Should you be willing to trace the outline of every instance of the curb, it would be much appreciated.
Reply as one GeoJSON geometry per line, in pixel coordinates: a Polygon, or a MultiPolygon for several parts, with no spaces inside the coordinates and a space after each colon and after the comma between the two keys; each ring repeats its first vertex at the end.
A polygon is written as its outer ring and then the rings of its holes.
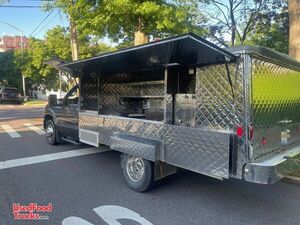
{"type": "Polygon", "coordinates": [[[299,184],[300,184],[300,177],[292,176],[285,176],[283,179],[283,181],[290,183],[299,184]]]}

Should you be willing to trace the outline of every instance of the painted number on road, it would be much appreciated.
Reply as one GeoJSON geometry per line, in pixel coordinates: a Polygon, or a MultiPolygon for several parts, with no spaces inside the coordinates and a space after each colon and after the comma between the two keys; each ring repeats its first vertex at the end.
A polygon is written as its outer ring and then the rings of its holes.
{"type": "MultiPolygon", "coordinates": [[[[109,225],[120,225],[122,224],[118,222],[118,220],[123,219],[125,219],[137,222],[142,225],[154,225],[148,221],[137,213],[127,208],[113,205],[104,205],[106,206],[102,206],[92,209],[109,225]]],[[[85,220],[78,217],[69,217],[65,219],[64,219],[62,223],[62,225],[95,225],[85,220]]]]}

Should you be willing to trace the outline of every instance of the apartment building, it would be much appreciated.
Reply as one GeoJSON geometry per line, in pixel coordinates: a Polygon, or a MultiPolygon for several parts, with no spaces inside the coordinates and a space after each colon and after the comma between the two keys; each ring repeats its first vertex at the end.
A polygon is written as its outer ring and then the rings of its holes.
{"type": "Polygon", "coordinates": [[[29,39],[25,36],[23,36],[23,40],[20,39],[22,39],[21,36],[2,36],[4,37],[0,37],[0,52],[5,52],[10,50],[21,49],[21,42],[23,41],[24,48],[26,48],[28,45],[29,39]]]}

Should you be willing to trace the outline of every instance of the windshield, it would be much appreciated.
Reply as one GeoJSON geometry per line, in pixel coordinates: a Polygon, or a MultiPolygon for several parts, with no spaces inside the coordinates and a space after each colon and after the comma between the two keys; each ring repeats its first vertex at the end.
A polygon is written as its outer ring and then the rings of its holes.
{"type": "Polygon", "coordinates": [[[8,93],[18,93],[18,90],[14,88],[5,88],[3,91],[3,92],[8,93]]]}

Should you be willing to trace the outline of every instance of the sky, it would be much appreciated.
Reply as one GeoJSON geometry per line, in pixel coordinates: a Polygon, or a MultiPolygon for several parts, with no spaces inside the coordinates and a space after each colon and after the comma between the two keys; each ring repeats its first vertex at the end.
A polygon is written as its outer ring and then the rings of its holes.
{"type": "MultiPolygon", "coordinates": [[[[32,34],[32,37],[34,37],[42,39],[44,36],[46,31],[58,25],[63,26],[67,26],[68,22],[65,15],[64,15],[57,9],[55,9],[36,31],[34,31],[37,27],[47,16],[51,12],[45,12],[38,8],[12,8],[0,7],[0,36],[7,35],[20,35],[20,32],[13,28],[1,22],[8,23],[22,30],[23,30],[24,35],[28,37],[32,34]]],[[[2,6],[38,6],[42,5],[42,0],[10,0],[9,3],[2,4],[2,6]]]]}

